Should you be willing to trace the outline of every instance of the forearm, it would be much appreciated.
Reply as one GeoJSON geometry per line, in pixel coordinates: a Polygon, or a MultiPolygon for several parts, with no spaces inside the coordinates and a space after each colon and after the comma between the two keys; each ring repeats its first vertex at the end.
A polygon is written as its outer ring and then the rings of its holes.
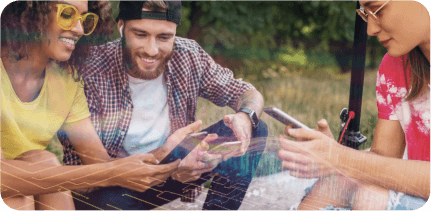
{"type": "Polygon", "coordinates": [[[76,152],[80,157],[82,163],[87,165],[89,164],[102,163],[107,162],[112,160],[95,130],[90,119],[86,118],[77,122],[64,125],[62,129],[66,133],[71,144],[74,148],[76,152]]]}
{"type": "Polygon", "coordinates": [[[337,158],[332,160],[337,162],[335,164],[341,172],[339,172],[349,177],[353,178],[389,189],[406,193],[410,195],[416,196],[428,199],[430,191],[430,163],[425,161],[408,160],[404,160],[397,158],[392,158],[383,156],[370,152],[363,152],[344,147],[337,158]]]}
{"type": "Polygon", "coordinates": [[[245,92],[237,103],[235,107],[236,112],[237,111],[241,108],[247,108],[252,110],[255,111],[257,116],[258,116],[259,118],[262,113],[264,105],[264,101],[262,95],[256,90],[249,90],[245,92]]]}
{"type": "Polygon", "coordinates": [[[100,163],[104,163],[109,162],[115,160],[115,159],[110,157],[106,150],[103,147],[103,150],[89,150],[84,153],[80,152],[81,151],[76,150],[77,154],[79,155],[82,162],[82,164],[87,165],[100,163]]]}
{"type": "Polygon", "coordinates": [[[30,163],[22,161],[1,159],[1,171],[2,195],[3,199],[9,197],[20,194],[25,195],[34,195],[58,192],[68,190],[73,190],[94,187],[105,187],[110,185],[107,178],[111,176],[112,163],[108,163],[80,166],[54,166],[30,163]]]}

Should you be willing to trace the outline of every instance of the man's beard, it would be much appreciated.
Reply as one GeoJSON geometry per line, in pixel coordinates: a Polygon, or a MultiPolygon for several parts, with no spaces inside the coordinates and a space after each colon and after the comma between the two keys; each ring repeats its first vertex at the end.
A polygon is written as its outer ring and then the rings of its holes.
{"type": "MultiPolygon", "coordinates": [[[[152,71],[146,71],[141,69],[138,65],[136,60],[132,58],[132,54],[131,49],[127,46],[123,36],[122,40],[123,44],[123,61],[125,66],[128,71],[130,71],[130,75],[136,78],[147,80],[152,80],[158,78],[164,71],[167,64],[169,60],[172,56],[173,54],[173,50],[166,54],[160,53],[156,56],[154,57],[163,61],[152,71]]],[[[151,58],[150,56],[144,55],[144,58],[151,58]]]]}

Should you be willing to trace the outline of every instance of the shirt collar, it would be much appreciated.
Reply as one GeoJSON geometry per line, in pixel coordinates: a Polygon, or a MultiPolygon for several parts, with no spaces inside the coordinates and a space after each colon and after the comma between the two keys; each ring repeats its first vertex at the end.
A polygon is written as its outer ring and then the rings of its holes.
{"type": "Polygon", "coordinates": [[[116,50],[116,66],[120,76],[122,84],[124,90],[126,90],[128,86],[128,81],[127,72],[125,67],[123,63],[123,55],[122,42],[122,38],[118,38],[115,42],[117,42],[116,45],[117,45],[116,50]]]}

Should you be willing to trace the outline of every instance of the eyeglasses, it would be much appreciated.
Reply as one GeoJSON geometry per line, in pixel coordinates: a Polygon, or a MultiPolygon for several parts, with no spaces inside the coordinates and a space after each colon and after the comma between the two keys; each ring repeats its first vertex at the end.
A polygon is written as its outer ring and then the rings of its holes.
{"type": "Polygon", "coordinates": [[[91,13],[87,13],[83,15],[79,15],[77,8],[71,5],[65,4],[57,4],[56,7],[58,8],[57,13],[57,23],[59,27],[65,30],[70,30],[74,28],[80,19],[82,24],[84,32],[84,35],[90,35],[94,30],[97,24],[99,18],[97,14],[91,13]]]}
{"type": "Polygon", "coordinates": [[[379,22],[377,17],[376,15],[386,4],[390,2],[391,1],[387,1],[379,8],[374,12],[369,11],[371,10],[365,9],[361,6],[359,10],[358,8],[356,11],[361,18],[366,22],[368,22],[368,17],[370,14],[372,18],[377,22],[379,22]]]}

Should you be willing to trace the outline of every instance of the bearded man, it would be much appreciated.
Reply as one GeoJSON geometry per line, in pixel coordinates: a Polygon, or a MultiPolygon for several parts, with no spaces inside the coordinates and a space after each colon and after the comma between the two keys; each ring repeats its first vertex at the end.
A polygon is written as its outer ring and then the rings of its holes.
{"type": "MultiPolygon", "coordinates": [[[[179,167],[163,185],[153,187],[142,193],[119,187],[106,187],[84,194],[75,194],[75,205],[78,210],[89,209],[136,209],[143,210],[155,208],[186,194],[208,180],[213,179],[203,209],[238,209],[241,204],[265,146],[268,133],[266,124],[258,120],[263,108],[263,97],[252,85],[234,77],[232,71],[217,65],[196,41],[175,36],[181,17],[181,3],[169,1],[121,1],[119,7],[120,11],[117,21],[117,27],[121,34],[119,39],[93,48],[84,68],[80,70],[84,76],[85,90],[93,124],[108,154],[113,158],[124,157],[138,153],[152,153],[160,162],[167,153],[170,137],[174,132],[190,126],[198,127],[203,123],[195,120],[195,116],[198,96],[204,98],[219,106],[230,106],[235,113],[224,116],[223,120],[204,130],[210,134],[205,141],[210,141],[222,137],[235,137],[242,143],[240,148],[224,155],[210,154],[204,149],[188,156],[180,162],[179,167]]],[[[58,134],[64,148],[64,165],[81,165],[80,156],[84,154],[77,154],[64,135],[58,134]]]]}

